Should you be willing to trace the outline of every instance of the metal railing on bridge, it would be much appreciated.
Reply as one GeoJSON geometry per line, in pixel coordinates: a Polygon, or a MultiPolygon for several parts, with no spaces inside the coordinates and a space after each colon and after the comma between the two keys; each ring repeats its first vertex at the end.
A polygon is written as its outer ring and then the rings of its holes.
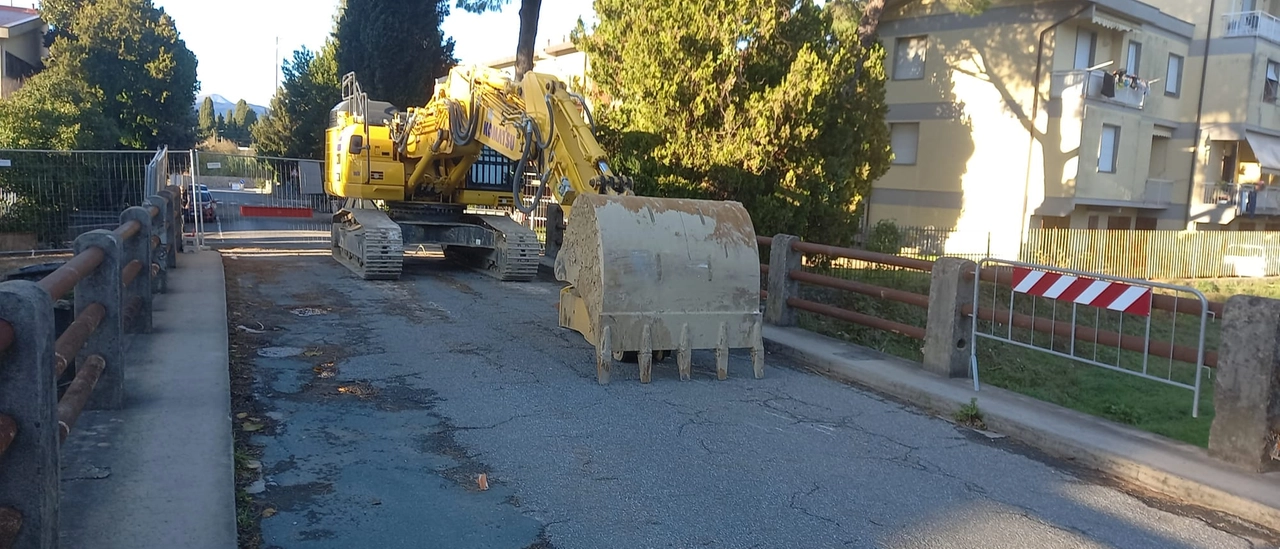
{"type": "MultiPolygon", "coordinates": [[[[73,242],[74,257],[38,281],[10,280],[0,284],[0,435],[0,547],[41,548],[55,547],[58,536],[58,510],[61,445],[73,429],[83,409],[115,409],[123,405],[125,393],[124,355],[135,335],[151,332],[153,296],[164,291],[169,270],[176,268],[181,244],[182,219],[179,188],[163,185],[160,191],[119,214],[115,229],[96,229],[79,235],[73,242]],[[74,320],[63,329],[54,320],[55,301],[70,299],[74,304],[74,320]]],[[[158,188],[160,171],[149,171],[146,188],[158,188]]]]}

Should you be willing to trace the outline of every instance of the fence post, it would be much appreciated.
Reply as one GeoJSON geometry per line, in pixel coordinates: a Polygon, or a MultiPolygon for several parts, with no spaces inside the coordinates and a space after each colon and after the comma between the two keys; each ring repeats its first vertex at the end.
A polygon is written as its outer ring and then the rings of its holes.
{"type": "Polygon", "coordinates": [[[773,237],[770,247],[770,256],[765,314],[765,321],[769,324],[777,326],[790,326],[795,324],[795,311],[787,305],[787,299],[798,294],[798,283],[789,277],[789,272],[801,268],[802,253],[793,249],[792,244],[800,239],[794,235],[778,234],[773,237]]]}
{"type": "Polygon", "coordinates": [[[167,191],[161,191],[161,194],[154,195],[148,198],[148,203],[159,209],[158,213],[152,220],[152,229],[151,233],[154,237],[159,238],[159,245],[152,251],[150,262],[159,268],[152,280],[152,291],[156,293],[164,293],[167,289],[168,257],[171,252],[169,248],[172,241],[168,233],[171,222],[170,216],[171,212],[167,191]]]}
{"type": "Polygon", "coordinates": [[[1272,425],[1280,414],[1273,411],[1280,407],[1280,390],[1274,382],[1280,362],[1280,301],[1256,296],[1236,295],[1226,301],[1222,323],[1213,401],[1215,413],[1210,432],[1208,451],[1214,457],[1259,472],[1274,470],[1275,459],[1280,456],[1280,442],[1272,425]]]}
{"type": "Polygon", "coordinates": [[[166,219],[166,233],[168,237],[166,260],[166,268],[172,269],[177,267],[177,254],[183,251],[182,246],[182,197],[180,187],[171,185],[165,189],[169,200],[169,213],[166,219]]]}
{"type": "Polygon", "coordinates": [[[122,302],[124,310],[132,313],[132,318],[124,318],[129,333],[149,333],[152,328],[152,284],[151,253],[152,219],[146,207],[134,206],[123,211],[120,218],[122,224],[131,221],[137,221],[142,228],[134,237],[122,242],[124,254],[121,265],[127,265],[136,260],[142,266],[134,279],[124,288],[122,302]]]}
{"type": "Polygon", "coordinates": [[[952,257],[940,257],[935,262],[932,269],[922,362],[926,370],[943,377],[968,377],[969,371],[972,318],[964,315],[963,308],[973,303],[973,291],[972,280],[966,273],[977,275],[976,262],[952,257]]]}
{"type": "Polygon", "coordinates": [[[106,309],[104,318],[88,339],[79,355],[79,361],[96,354],[105,359],[106,365],[98,381],[87,406],[88,409],[118,409],[123,405],[124,395],[122,299],[123,290],[122,286],[123,248],[119,238],[111,231],[99,229],[85,233],[75,240],[74,249],[77,254],[91,247],[100,247],[104,252],[104,258],[99,267],[84,277],[74,288],[74,309],[77,318],[91,303],[99,303],[106,309]]]}
{"type": "Polygon", "coordinates": [[[55,329],[53,302],[47,293],[32,281],[10,281],[0,284],[0,315],[11,325],[14,336],[9,348],[0,355],[0,415],[7,416],[16,424],[16,435],[1,460],[0,473],[0,540],[13,539],[15,548],[47,548],[55,546],[58,530],[58,502],[60,474],[59,434],[56,414],[57,398],[53,350],[55,329]]]}

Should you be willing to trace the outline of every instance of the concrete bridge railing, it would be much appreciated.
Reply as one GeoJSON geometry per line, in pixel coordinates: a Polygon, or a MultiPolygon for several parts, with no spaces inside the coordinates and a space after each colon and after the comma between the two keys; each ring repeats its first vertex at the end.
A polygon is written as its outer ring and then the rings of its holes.
{"type": "Polygon", "coordinates": [[[145,205],[131,207],[120,213],[120,225],[113,230],[100,229],[81,234],[74,242],[74,257],[39,281],[13,280],[0,283],[0,549],[44,549],[57,547],[59,514],[60,448],[84,409],[119,409],[125,401],[125,352],[134,335],[152,332],[153,295],[164,292],[169,271],[176,268],[181,239],[182,216],[179,187],[167,186],[148,198],[145,205]],[[70,295],[74,305],[74,320],[60,332],[54,321],[54,303],[70,295]],[[60,392],[61,381],[68,381],[60,392]]]}

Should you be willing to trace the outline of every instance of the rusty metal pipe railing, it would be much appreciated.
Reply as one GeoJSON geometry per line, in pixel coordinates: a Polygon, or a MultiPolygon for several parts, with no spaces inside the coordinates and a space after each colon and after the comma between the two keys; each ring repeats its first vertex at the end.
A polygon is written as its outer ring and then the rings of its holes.
{"type": "Polygon", "coordinates": [[[153,204],[145,207],[150,217],[153,218],[157,217],[161,212],[160,208],[153,204]]]}
{"type": "Polygon", "coordinates": [[[16,509],[9,507],[0,507],[0,547],[8,547],[15,542],[18,534],[22,529],[23,525],[23,516],[21,512],[16,509]]]}
{"type": "Polygon", "coordinates": [[[105,360],[99,355],[93,355],[86,360],[83,367],[79,368],[73,381],[57,404],[57,413],[60,435],[60,441],[65,441],[92,393],[97,381],[105,367],[105,360]]]}
{"type": "Polygon", "coordinates": [[[69,364],[80,351],[89,337],[97,328],[106,315],[105,307],[95,302],[86,307],[59,337],[55,343],[55,377],[62,376],[69,364]]]}
{"type": "MultiPolygon", "coordinates": [[[[1129,335],[1085,326],[1081,326],[1048,318],[1034,317],[1020,313],[1012,313],[1012,325],[1016,327],[1067,338],[1074,338],[1079,341],[1093,343],[1163,358],[1169,358],[1194,365],[1197,360],[1197,349],[1157,340],[1148,340],[1141,336],[1129,335]]],[[[1006,309],[992,309],[979,307],[978,318],[987,321],[1006,324],[1010,322],[1010,311],[1006,309]]],[[[1217,352],[1206,349],[1204,355],[1204,365],[1208,367],[1217,367],[1217,352]]],[[[966,316],[973,316],[973,305],[965,305],[962,310],[966,316]]]]}
{"type": "Polygon", "coordinates": [[[8,448],[16,437],[18,429],[17,423],[10,417],[6,415],[0,414],[0,458],[4,455],[8,448]]]}
{"type": "Polygon", "coordinates": [[[929,305],[929,297],[925,295],[868,284],[860,282],[796,270],[789,272],[789,277],[797,281],[818,286],[848,291],[882,299],[903,303],[927,309],[929,305]]]}
{"type": "Polygon", "coordinates": [[[828,305],[792,297],[787,299],[787,304],[796,309],[806,311],[889,332],[902,335],[923,341],[925,335],[925,330],[918,327],[891,321],[828,305]]]}
{"type": "Polygon", "coordinates": [[[817,254],[848,259],[851,259],[931,272],[933,265],[932,261],[903,257],[894,255],[806,242],[798,241],[792,243],[792,249],[807,254],[817,254]]]}
{"type": "Polygon", "coordinates": [[[130,220],[117,227],[113,232],[115,234],[122,240],[128,240],[140,232],[142,226],[137,220],[130,220]]]}
{"type": "Polygon", "coordinates": [[[141,271],[143,266],[139,260],[135,259],[129,263],[122,269],[121,274],[122,285],[126,287],[131,284],[141,271]]]}
{"type": "Polygon", "coordinates": [[[12,325],[7,321],[0,319],[0,352],[6,351],[15,340],[15,334],[12,325]]]}
{"type": "Polygon", "coordinates": [[[68,292],[82,279],[92,272],[101,264],[105,257],[105,253],[102,249],[95,247],[90,247],[75,256],[56,270],[37,282],[38,286],[45,290],[54,301],[60,299],[68,292]]]}
{"type": "Polygon", "coordinates": [[[768,246],[772,244],[772,237],[756,235],[757,245],[768,246]]]}

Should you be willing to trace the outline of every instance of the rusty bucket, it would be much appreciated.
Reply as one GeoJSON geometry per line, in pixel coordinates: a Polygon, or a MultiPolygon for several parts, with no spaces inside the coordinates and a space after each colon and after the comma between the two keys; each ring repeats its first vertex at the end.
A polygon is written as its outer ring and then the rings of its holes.
{"type": "Polygon", "coordinates": [[[726,379],[730,348],[751,348],[755,378],[763,377],[763,347],[761,329],[759,256],[753,224],[745,208],[738,202],[627,196],[581,195],[574,202],[555,266],[556,278],[570,284],[561,291],[559,313],[561,326],[579,331],[597,350],[597,374],[600,384],[608,383],[613,360],[634,352],[643,382],[650,382],[652,360],[675,353],[682,381],[690,378],[692,349],[716,349],[718,379],[726,379]]]}

